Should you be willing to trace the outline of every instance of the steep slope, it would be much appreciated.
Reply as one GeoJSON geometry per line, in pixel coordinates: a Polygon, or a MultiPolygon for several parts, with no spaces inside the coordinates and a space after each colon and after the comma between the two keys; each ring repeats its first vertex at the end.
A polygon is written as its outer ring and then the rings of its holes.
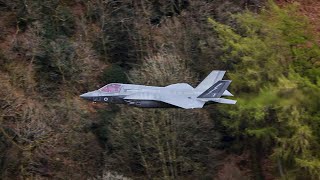
{"type": "Polygon", "coordinates": [[[320,1],[316,0],[276,0],[277,3],[282,6],[288,4],[294,3],[298,3],[299,5],[299,9],[302,15],[305,15],[310,21],[310,22],[315,29],[316,32],[314,33],[319,33],[320,31],[320,1]]]}

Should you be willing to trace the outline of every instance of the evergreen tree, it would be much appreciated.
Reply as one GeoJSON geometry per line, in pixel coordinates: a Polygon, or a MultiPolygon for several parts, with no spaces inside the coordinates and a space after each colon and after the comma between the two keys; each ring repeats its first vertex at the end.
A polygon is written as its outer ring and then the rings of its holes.
{"type": "Polygon", "coordinates": [[[316,62],[320,59],[320,48],[314,40],[306,19],[296,15],[296,5],[291,6],[281,9],[271,1],[268,7],[259,14],[248,12],[234,16],[239,25],[236,30],[230,26],[224,25],[212,19],[208,19],[221,42],[224,53],[219,59],[230,67],[229,75],[233,81],[232,89],[237,94],[238,104],[234,107],[221,107],[220,111],[224,112],[225,117],[222,123],[228,130],[228,134],[237,138],[236,145],[243,144],[241,148],[250,150],[253,155],[253,168],[256,172],[256,178],[263,178],[261,172],[261,158],[264,154],[268,154],[278,163],[279,175],[288,178],[319,178],[319,171],[320,166],[319,159],[320,154],[319,143],[319,114],[316,110],[319,106],[319,95],[320,90],[319,77],[320,68],[316,62]]]}

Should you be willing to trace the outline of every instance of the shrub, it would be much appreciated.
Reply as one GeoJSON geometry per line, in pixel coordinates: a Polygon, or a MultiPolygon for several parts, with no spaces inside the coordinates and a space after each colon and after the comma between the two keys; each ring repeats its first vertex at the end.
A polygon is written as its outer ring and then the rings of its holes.
{"type": "Polygon", "coordinates": [[[75,30],[75,26],[76,26],[74,18],[69,8],[62,6],[53,7],[49,8],[48,7],[43,5],[41,10],[42,12],[41,14],[43,15],[42,20],[44,29],[43,34],[44,37],[48,39],[54,39],[60,36],[65,36],[70,37],[74,34],[75,30]]]}
{"type": "Polygon", "coordinates": [[[41,51],[36,55],[35,62],[35,66],[37,73],[38,85],[39,91],[45,94],[48,93],[49,96],[52,92],[58,88],[61,84],[69,82],[77,75],[78,69],[74,61],[75,55],[75,51],[73,46],[67,41],[62,39],[59,39],[55,41],[48,41],[43,43],[41,47],[41,51]]]}
{"type": "Polygon", "coordinates": [[[117,65],[111,65],[111,66],[105,69],[102,75],[101,80],[102,82],[107,84],[108,83],[127,83],[129,82],[127,76],[121,67],[117,65]]]}

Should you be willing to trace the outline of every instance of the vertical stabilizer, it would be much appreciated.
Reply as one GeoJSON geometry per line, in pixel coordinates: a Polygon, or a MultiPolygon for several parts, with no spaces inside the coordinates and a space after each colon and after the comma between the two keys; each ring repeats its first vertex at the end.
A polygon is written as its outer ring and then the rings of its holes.
{"type": "Polygon", "coordinates": [[[198,91],[203,92],[208,89],[213,85],[220,80],[222,80],[223,77],[226,71],[213,71],[196,87],[195,90],[198,91]]]}

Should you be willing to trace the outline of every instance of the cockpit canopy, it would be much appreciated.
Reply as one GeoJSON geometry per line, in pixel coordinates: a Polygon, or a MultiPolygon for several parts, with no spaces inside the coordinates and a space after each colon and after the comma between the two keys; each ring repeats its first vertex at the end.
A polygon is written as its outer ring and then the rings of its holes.
{"type": "Polygon", "coordinates": [[[109,84],[99,89],[99,90],[105,93],[119,93],[121,89],[121,85],[119,84],[109,84]]]}

